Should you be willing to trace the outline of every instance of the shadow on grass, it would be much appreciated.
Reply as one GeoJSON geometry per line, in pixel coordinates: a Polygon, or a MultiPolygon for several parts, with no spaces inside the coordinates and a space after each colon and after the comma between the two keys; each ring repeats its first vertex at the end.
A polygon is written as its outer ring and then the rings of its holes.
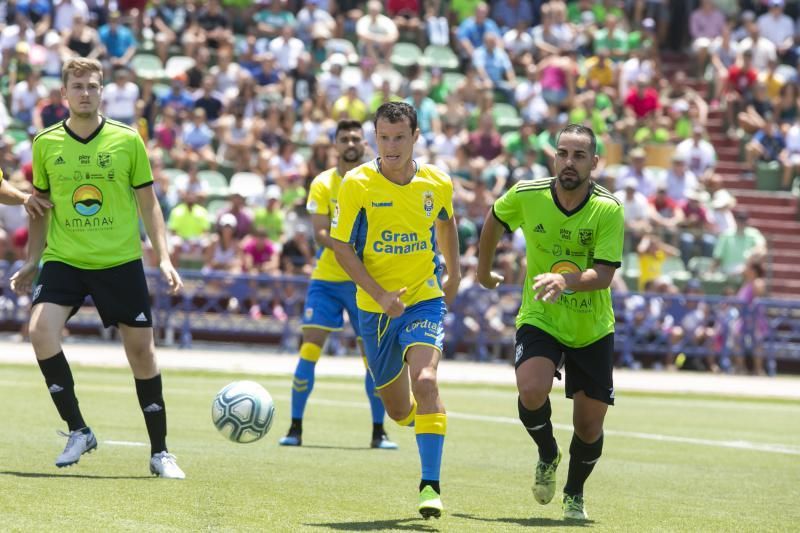
{"type": "Polygon", "coordinates": [[[13,476],[23,478],[72,478],[95,479],[124,480],[122,479],[139,480],[144,480],[149,479],[154,476],[143,475],[141,476],[111,476],[84,474],[68,473],[52,473],[30,472],[6,471],[0,471],[0,475],[13,476]]]}
{"type": "Polygon", "coordinates": [[[506,517],[494,518],[482,517],[469,514],[457,513],[452,513],[452,517],[485,522],[507,523],[527,527],[546,527],[550,528],[559,527],[588,527],[595,523],[591,520],[574,520],[556,519],[541,517],[532,517],[528,518],[518,517],[506,517]]]}
{"type": "Polygon", "coordinates": [[[440,531],[435,526],[435,522],[430,525],[425,524],[422,518],[405,518],[401,519],[354,522],[306,523],[305,526],[325,528],[342,531],[376,531],[393,530],[412,531],[431,532],[440,531]]]}
{"type": "Polygon", "coordinates": [[[301,448],[318,449],[343,450],[346,451],[368,451],[372,449],[371,447],[367,446],[345,446],[323,445],[313,445],[303,444],[301,448]]]}

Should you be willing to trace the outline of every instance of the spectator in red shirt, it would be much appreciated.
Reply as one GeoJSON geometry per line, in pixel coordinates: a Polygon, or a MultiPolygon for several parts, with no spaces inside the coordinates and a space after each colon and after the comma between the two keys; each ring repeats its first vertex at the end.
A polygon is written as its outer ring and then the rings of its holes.
{"type": "Polygon", "coordinates": [[[386,0],[385,4],[387,17],[392,18],[399,31],[412,33],[416,38],[417,43],[422,47],[425,41],[424,36],[424,26],[421,19],[421,4],[420,0],[386,0]]]}
{"type": "Polygon", "coordinates": [[[637,120],[644,118],[660,109],[659,94],[657,90],[650,85],[650,79],[645,75],[638,77],[636,86],[631,88],[625,100],[626,110],[631,110],[634,114],[637,120]]]}
{"type": "Polygon", "coordinates": [[[670,240],[683,220],[683,212],[679,203],[668,195],[666,182],[662,182],[657,187],[656,194],[649,198],[649,202],[652,208],[651,217],[654,226],[663,229],[667,240],[670,240]]]}
{"type": "MultiPolygon", "coordinates": [[[[736,124],[734,119],[743,108],[745,102],[751,99],[754,86],[758,78],[758,73],[752,65],[753,54],[751,49],[747,49],[742,52],[739,60],[729,67],[725,96],[727,104],[726,108],[727,124],[736,124]]],[[[731,137],[735,137],[735,130],[731,127],[727,133],[731,137]]]]}

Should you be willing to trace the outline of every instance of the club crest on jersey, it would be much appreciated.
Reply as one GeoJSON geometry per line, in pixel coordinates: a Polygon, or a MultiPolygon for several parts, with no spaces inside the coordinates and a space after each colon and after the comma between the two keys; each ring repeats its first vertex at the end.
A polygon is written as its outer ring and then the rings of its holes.
{"type": "Polygon", "coordinates": [[[433,193],[430,191],[425,191],[422,196],[423,196],[423,207],[425,211],[427,217],[431,217],[434,205],[433,193]]]}
{"type": "Polygon", "coordinates": [[[111,164],[111,154],[105,152],[101,152],[97,154],[97,163],[99,167],[104,168],[108,168],[111,164]]]}
{"type": "Polygon", "coordinates": [[[331,221],[331,227],[335,228],[338,224],[338,221],[340,210],[338,203],[337,203],[334,209],[334,213],[332,218],[331,221]]]}
{"type": "Polygon", "coordinates": [[[593,242],[593,229],[579,229],[579,241],[581,245],[591,245],[593,242]]]}

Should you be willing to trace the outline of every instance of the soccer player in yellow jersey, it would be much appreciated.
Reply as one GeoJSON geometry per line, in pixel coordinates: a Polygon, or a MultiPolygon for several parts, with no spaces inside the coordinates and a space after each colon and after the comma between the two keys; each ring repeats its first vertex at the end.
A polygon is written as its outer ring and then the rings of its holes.
{"type": "Polygon", "coordinates": [[[0,203],[8,205],[23,205],[29,216],[33,218],[43,216],[52,205],[48,200],[35,195],[26,193],[19,190],[4,179],[3,171],[0,168],[0,203]]]}
{"type": "Polygon", "coordinates": [[[100,63],[95,59],[72,58],[62,68],[62,95],[68,102],[71,117],[42,131],[33,140],[33,184],[37,196],[54,204],[48,216],[31,219],[28,260],[11,279],[13,290],[28,294],[38,273],[32,296],[30,336],[39,365],[54,404],[69,430],[67,445],[55,464],[61,468],[77,463],[83,454],[97,448],[98,441],[84,420],[76,398],[71,370],[62,350],[61,335],[64,325],[90,295],[106,327],[117,326],[122,336],[125,351],[134,376],[137,395],[151,443],[150,472],[161,477],[182,479],[186,477],[166,447],[167,425],[161,378],[155,357],[150,300],[141,258],[142,252],[139,230],[140,215],[159,261],[160,270],[175,294],[182,286],[181,278],[172,265],[167,250],[164,221],[152,186],[153,178],[144,144],[138,133],[126,125],[107,119],[99,114],[103,90],[103,72],[100,63]]]}
{"type": "Polygon", "coordinates": [[[565,519],[586,519],[583,495],[584,484],[601,455],[603,446],[603,423],[608,406],[614,403],[613,379],[614,315],[609,287],[615,271],[621,264],[624,234],[623,207],[616,197],[589,179],[598,161],[594,131],[583,126],[571,124],[562,130],[557,139],[555,164],[556,178],[518,182],[494,204],[487,216],[480,236],[478,278],[482,286],[493,289],[502,281],[502,276],[491,271],[497,245],[503,233],[521,228],[526,241],[527,271],[517,322],[515,361],[519,418],[537,446],[539,455],[533,489],[535,499],[541,504],[548,504],[554,496],[556,468],[561,460],[561,453],[554,438],[549,397],[555,375],[560,379],[560,369],[564,366],[566,395],[573,400],[573,427],[569,466],[562,504],[565,519]]]}
{"type": "Polygon", "coordinates": [[[414,426],[422,467],[418,510],[424,518],[439,517],[442,511],[439,481],[441,459],[446,429],[446,414],[438,393],[437,366],[442,354],[445,304],[455,297],[460,280],[457,234],[452,202],[453,187],[450,177],[432,165],[418,165],[413,159],[413,147],[420,134],[415,108],[401,101],[381,105],[374,116],[379,157],[349,172],[340,186],[337,206],[331,225],[332,245],[339,263],[358,286],[357,299],[359,322],[369,368],[389,416],[401,425],[414,426]],[[438,251],[444,256],[448,277],[442,284],[438,251]]]}
{"type": "MultiPolygon", "coordinates": [[[[340,120],[337,125],[334,144],[338,154],[337,166],[323,172],[312,181],[306,207],[311,217],[314,230],[314,237],[318,245],[317,260],[308,289],[302,321],[303,334],[299,360],[295,371],[292,388],[292,421],[288,434],[279,440],[282,446],[300,446],[302,442],[302,421],[307,401],[313,389],[315,378],[315,367],[329,332],[342,329],[343,323],[343,313],[346,309],[363,355],[363,351],[356,306],[356,286],[337,262],[331,247],[330,228],[330,218],[334,211],[341,182],[346,173],[360,164],[364,155],[365,145],[361,122],[352,120],[340,120]]],[[[365,379],[365,389],[371,406],[373,425],[371,447],[381,449],[396,449],[397,445],[388,439],[383,426],[385,411],[382,401],[375,391],[375,385],[371,374],[367,371],[365,379]]]]}

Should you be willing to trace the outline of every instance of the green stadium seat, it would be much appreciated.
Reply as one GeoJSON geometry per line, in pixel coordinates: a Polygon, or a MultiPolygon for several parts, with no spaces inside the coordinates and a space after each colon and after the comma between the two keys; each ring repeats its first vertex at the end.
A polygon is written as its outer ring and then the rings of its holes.
{"type": "Polygon", "coordinates": [[[780,163],[776,161],[766,162],[761,162],[761,161],[756,164],[756,187],[758,190],[771,191],[777,191],[782,190],[782,175],[783,171],[780,163]]]}
{"type": "Polygon", "coordinates": [[[459,59],[455,53],[451,48],[444,46],[429,45],[424,52],[425,63],[430,67],[437,67],[443,70],[450,71],[458,71],[460,64],[459,59]]]}
{"type": "Polygon", "coordinates": [[[228,201],[223,199],[213,199],[208,202],[207,209],[209,220],[212,224],[215,223],[220,214],[228,207],[228,201]]]}
{"type": "Polygon", "coordinates": [[[458,72],[444,72],[443,75],[443,83],[447,89],[448,93],[455,91],[463,80],[466,78],[462,73],[458,72]]]}
{"type": "Polygon", "coordinates": [[[227,180],[223,174],[216,170],[207,169],[198,171],[198,176],[199,180],[207,185],[210,195],[216,197],[227,197],[229,193],[229,189],[227,180]]]}
{"type": "Polygon", "coordinates": [[[354,65],[358,63],[359,59],[359,55],[353,43],[345,39],[332,38],[326,41],[325,46],[326,54],[329,58],[333,53],[341,53],[346,56],[349,64],[354,65]]]}
{"type": "Polygon", "coordinates": [[[519,129],[522,125],[523,121],[519,116],[517,109],[513,105],[506,103],[494,103],[492,114],[496,125],[501,134],[519,129]]]}
{"type": "Polygon", "coordinates": [[[136,54],[131,61],[131,68],[139,78],[156,80],[165,78],[166,74],[164,70],[163,65],[159,57],[149,54],[136,54]]]}
{"type": "Polygon", "coordinates": [[[4,134],[11,138],[15,144],[28,140],[28,135],[27,130],[14,128],[12,129],[7,129],[4,134]]]}
{"type": "Polygon", "coordinates": [[[171,187],[173,187],[181,180],[186,179],[187,175],[185,171],[175,168],[164,168],[161,172],[168,177],[171,187]]]}
{"type": "Polygon", "coordinates": [[[400,68],[406,68],[414,64],[424,64],[424,59],[422,51],[416,44],[398,42],[394,46],[390,62],[394,66],[400,68]]]}
{"type": "Polygon", "coordinates": [[[62,86],[62,81],[60,77],[52,76],[44,76],[41,78],[41,82],[45,87],[49,91],[53,89],[60,89],[62,86]]]}
{"type": "Polygon", "coordinates": [[[240,194],[247,199],[255,201],[264,196],[265,188],[264,179],[257,174],[250,172],[238,172],[232,176],[229,187],[230,192],[240,194]]]}

